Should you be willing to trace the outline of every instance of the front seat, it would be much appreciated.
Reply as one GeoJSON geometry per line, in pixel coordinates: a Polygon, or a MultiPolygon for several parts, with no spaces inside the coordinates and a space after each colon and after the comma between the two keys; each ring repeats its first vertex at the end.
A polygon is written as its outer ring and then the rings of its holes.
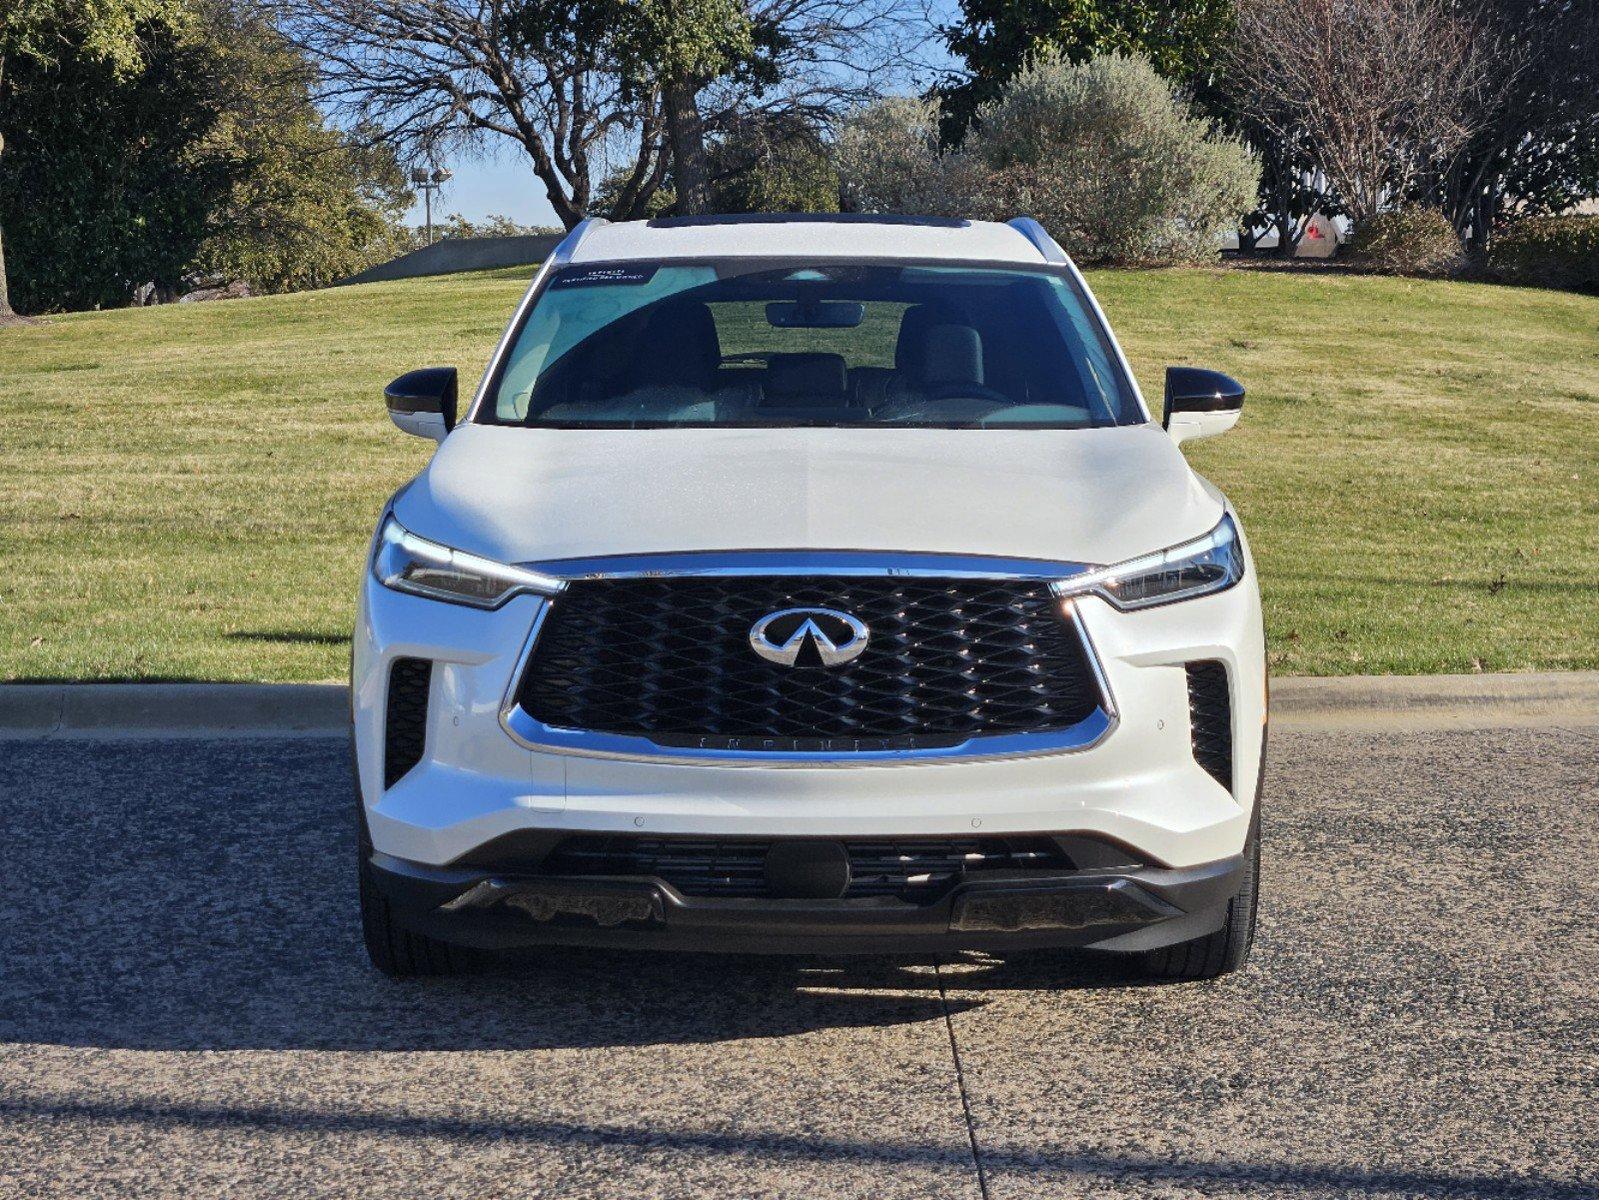
{"type": "Polygon", "coordinates": [[[939,404],[938,415],[951,420],[983,415],[996,403],[1007,403],[1006,398],[986,387],[982,338],[975,328],[958,320],[939,320],[943,313],[931,310],[928,305],[906,311],[896,352],[896,371],[886,388],[881,410],[888,415],[906,416],[939,404]],[[946,400],[970,400],[977,406],[963,405],[958,412],[939,402],[946,400]]]}
{"type": "Polygon", "coordinates": [[[870,389],[873,395],[861,398],[870,408],[885,403],[903,403],[912,398],[920,396],[926,379],[926,361],[929,331],[940,326],[960,325],[962,319],[951,305],[939,302],[914,305],[906,309],[902,315],[896,342],[893,371],[874,372],[872,378],[861,380],[862,390],[870,389]]]}
{"type": "Polygon", "coordinates": [[[689,300],[666,300],[653,308],[633,344],[627,375],[627,388],[633,391],[645,390],[691,389],[702,393],[711,390],[721,357],[715,322],[708,306],[702,302],[689,300]]]}
{"type": "Polygon", "coordinates": [[[721,354],[714,317],[706,303],[687,299],[668,300],[641,312],[634,332],[615,346],[604,348],[589,374],[603,383],[605,398],[550,410],[546,415],[561,418],[583,417],[624,420],[710,421],[747,409],[758,395],[754,386],[724,386],[719,378],[721,354]],[[608,365],[612,356],[622,359],[619,369],[608,365]]]}
{"type": "Polygon", "coordinates": [[[920,366],[920,384],[927,395],[967,395],[980,394],[985,391],[982,343],[979,333],[969,325],[940,324],[928,327],[924,334],[920,366]]]}
{"type": "Polygon", "coordinates": [[[962,324],[962,317],[948,303],[926,303],[908,307],[902,315],[895,348],[895,370],[903,378],[915,381],[920,379],[928,331],[936,326],[962,324]]]}

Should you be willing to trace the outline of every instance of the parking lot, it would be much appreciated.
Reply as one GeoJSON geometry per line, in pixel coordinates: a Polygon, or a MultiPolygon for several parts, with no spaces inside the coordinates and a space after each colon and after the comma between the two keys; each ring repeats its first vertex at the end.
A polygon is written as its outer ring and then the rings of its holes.
{"type": "Polygon", "coordinates": [[[389,982],[365,965],[354,915],[352,797],[340,739],[7,742],[0,749],[0,1196],[729,1197],[1591,1197],[1599,1195],[1599,899],[1599,727],[1403,733],[1278,732],[1267,781],[1262,933],[1249,971],[1213,985],[1143,986],[1101,964],[1057,955],[941,963],[649,957],[564,951],[468,979],[389,982]]]}

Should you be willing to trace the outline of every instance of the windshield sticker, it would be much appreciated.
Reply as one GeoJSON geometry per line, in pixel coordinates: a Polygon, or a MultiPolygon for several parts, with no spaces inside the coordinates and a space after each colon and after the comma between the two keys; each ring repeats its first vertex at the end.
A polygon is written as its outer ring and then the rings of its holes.
{"type": "Polygon", "coordinates": [[[639,286],[650,282],[659,268],[655,266],[619,265],[602,266],[597,265],[592,267],[570,268],[561,272],[551,283],[552,289],[575,287],[609,285],[639,286]]]}

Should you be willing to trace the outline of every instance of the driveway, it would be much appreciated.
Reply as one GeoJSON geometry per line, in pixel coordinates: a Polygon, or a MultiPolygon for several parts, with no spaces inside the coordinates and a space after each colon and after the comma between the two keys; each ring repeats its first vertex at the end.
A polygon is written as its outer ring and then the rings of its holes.
{"type": "Polygon", "coordinates": [[[1268,776],[1261,937],[1248,972],[1213,985],[1141,986],[1095,962],[1052,956],[942,963],[648,957],[565,951],[467,979],[390,983],[365,966],[354,918],[352,801],[341,740],[6,742],[0,753],[0,1197],[833,1197],[1599,1197],[1599,900],[1599,729],[1524,728],[1490,733],[1278,733],[1268,776]]]}

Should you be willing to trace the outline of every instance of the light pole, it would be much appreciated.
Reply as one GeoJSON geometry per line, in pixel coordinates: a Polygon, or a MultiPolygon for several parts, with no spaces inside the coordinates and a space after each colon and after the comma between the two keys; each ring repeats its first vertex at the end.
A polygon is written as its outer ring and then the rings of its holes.
{"type": "Polygon", "coordinates": [[[453,172],[444,168],[432,168],[418,167],[412,169],[410,178],[413,186],[424,192],[426,223],[426,244],[433,245],[433,229],[431,213],[431,202],[433,193],[452,177],[453,172]]]}

